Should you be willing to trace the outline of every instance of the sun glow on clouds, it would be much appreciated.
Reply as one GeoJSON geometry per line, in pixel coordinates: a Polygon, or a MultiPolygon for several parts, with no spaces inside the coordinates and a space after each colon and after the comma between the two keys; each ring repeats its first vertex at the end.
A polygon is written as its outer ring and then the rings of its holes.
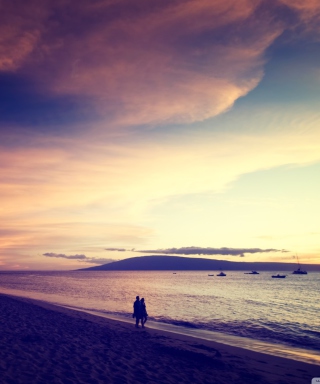
{"type": "MultiPolygon", "coordinates": [[[[165,207],[172,197],[205,193],[224,193],[241,174],[289,163],[307,164],[319,159],[319,147],[313,144],[319,137],[316,133],[307,135],[293,134],[289,137],[285,134],[258,136],[221,135],[207,133],[206,137],[199,138],[195,135],[179,143],[171,137],[169,142],[137,142],[129,146],[104,146],[84,143],[81,151],[79,142],[74,150],[46,150],[46,162],[42,150],[35,149],[10,151],[1,155],[7,160],[0,196],[3,205],[1,215],[7,224],[12,226],[12,233],[8,233],[2,249],[13,252],[18,249],[33,248],[41,252],[48,250],[60,253],[70,253],[70,245],[79,252],[86,247],[97,247],[90,254],[100,258],[104,256],[103,249],[108,244],[122,244],[130,247],[145,244],[161,245],[174,242],[183,245],[191,238],[209,242],[211,221],[192,213],[199,220],[197,226],[207,237],[207,241],[188,228],[183,228],[183,223],[172,218],[162,225],[175,236],[158,237],[164,231],[156,224],[158,236],[148,224],[150,212],[160,204],[165,207]],[[86,155],[79,156],[80,151],[86,155]]],[[[184,218],[183,209],[177,216],[190,225],[190,215],[184,218]]],[[[220,228],[224,226],[220,216],[220,228]]],[[[224,220],[230,221],[229,214],[224,220]]],[[[152,214],[152,220],[158,216],[152,214]]],[[[281,242],[276,245],[281,247],[281,242]]]]}
{"type": "MultiPolygon", "coordinates": [[[[119,125],[173,122],[191,122],[208,118],[225,111],[233,105],[234,101],[243,96],[256,86],[263,75],[264,52],[283,30],[279,23],[275,23],[272,17],[259,9],[255,2],[250,0],[235,1],[231,0],[210,2],[206,1],[144,2],[132,8],[132,2],[125,1],[117,2],[104,1],[97,3],[62,1],[52,6],[47,2],[33,0],[29,5],[28,12],[37,8],[38,19],[23,22],[22,15],[17,16],[16,12],[24,14],[25,9],[14,11],[16,23],[4,27],[3,49],[1,57],[2,69],[17,70],[41,84],[49,94],[84,97],[88,113],[94,113],[119,125]],[[72,14],[64,11],[72,5],[72,14]],[[57,20],[51,18],[53,12],[57,13],[57,20]],[[18,43],[12,48],[15,39],[18,43]]],[[[13,10],[9,8],[7,18],[11,17],[13,10]]]]}
{"type": "MultiPolygon", "coordinates": [[[[315,42],[319,39],[319,2],[234,0],[160,1],[103,0],[95,2],[64,0],[54,2],[43,0],[31,0],[27,3],[20,1],[1,5],[0,42],[0,82],[8,75],[19,91],[20,80],[26,80],[28,96],[15,95],[13,88],[0,116],[0,199],[1,235],[0,256],[16,264],[31,263],[35,254],[70,255],[104,258],[105,247],[121,246],[153,249],[187,246],[192,235],[192,243],[201,246],[282,249],[290,249],[290,243],[265,244],[269,224],[259,238],[255,223],[250,224],[241,244],[229,243],[229,239],[239,239],[237,228],[229,235],[229,220],[238,221],[243,212],[236,217],[220,217],[223,243],[212,244],[211,220],[197,214],[196,209],[210,212],[210,203],[205,207],[197,203],[194,211],[181,209],[173,218],[168,211],[172,200],[202,194],[225,194],[242,175],[287,164],[304,165],[319,162],[319,113],[298,99],[292,108],[272,104],[278,89],[274,83],[268,105],[260,105],[253,100],[247,109],[233,108],[235,101],[249,94],[265,76],[265,65],[272,55],[266,53],[284,32],[289,32],[290,45],[305,36],[315,42]],[[70,115],[55,116],[62,103],[77,100],[70,115]],[[171,218],[170,222],[157,216],[161,208],[171,218]],[[197,220],[197,230],[186,224],[197,220]],[[39,99],[47,101],[40,108],[39,99]],[[24,114],[18,109],[16,105],[24,107],[24,114]]],[[[72,268],[71,258],[56,257],[63,266],[72,268]]],[[[292,83],[294,76],[286,78],[291,69],[286,67],[279,75],[292,83]]],[[[38,262],[51,267],[55,261],[47,259],[38,262]]],[[[308,81],[313,82],[314,72],[308,71],[308,81]]],[[[318,232],[311,219],[310,231],[318,232]]],[[[119,254],[107,255],[118,259],[119,254]]]]}

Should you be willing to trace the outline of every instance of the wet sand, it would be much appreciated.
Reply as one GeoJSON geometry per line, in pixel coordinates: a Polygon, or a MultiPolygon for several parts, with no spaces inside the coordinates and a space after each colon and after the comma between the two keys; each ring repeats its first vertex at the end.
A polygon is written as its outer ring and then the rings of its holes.
{"type": "Polygon", "coordinates": [[[0,294],[0,380],[1,384],[36,383],[61,383],[65,384],[78,383],[117,383],[216,383],[302,384],[311,383],[312,377],[320,377],[320,366],[305,363],[252,351],[214,342],[152,329],[136,329],[133,325],[116,321],[30,299],[12,297],[0,294]]]}

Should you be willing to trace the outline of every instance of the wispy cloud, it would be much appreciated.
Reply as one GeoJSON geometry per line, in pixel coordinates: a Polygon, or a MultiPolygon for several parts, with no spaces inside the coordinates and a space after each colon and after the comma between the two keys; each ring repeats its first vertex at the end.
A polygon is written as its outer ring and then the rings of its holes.
{"type": "Polygon", "coordinates": [[[70,255],[61,254],[53,253],[44,253],[43,256],[49,257],[60,258],[71,259],[80,260],[84,260],[88,258],[86,256],[82,254],[70,255]]]}
{"type": "MultiPolygon", "coordinates": [[[[304,31],[313,34],[312,39],[319,39],[320,25],[320,4],[318,0],[307,0],[303,1],[297,0],[278,0],[282,3],[285,4],[288,8],[296,12],[296,14],[301,22],[297,25],[304,31]]],[[[295,24],[294,27],[298,27],[295,24]]]]}
{"type": "Polygon", "coordinates": [[[114,259],[100,258],[88,258],[84,261],[87,263],[96,264],[100,265],[109,263],[114,262],[119,260],[114,259]]]}
{"type": "Polygon", "coordinates": [[[114,261],[116,260],[111,259],[101,258],[97,258],[87,257],[86,255],[82,254],[68,255],[64,254],[60,254],[49,252],[48,253],[44,253],[43,256],[55,258],[60,258],[73,260],[77,260],[81,262],[83,262],[95,264],[104,264],[109,263],[114,261]]]}
{"type": "Polygon", "coordinates": [[[114,251],[123,252],[128,251],[124,248],[105,248],[105,250],[110,251],[114,251]]]}
{"type": "Polygon", "coordinates": [[[49,16],[49,9],[44,1],[30,0],[27,5],[21,1],[15,4],[11,3],[1,4],[0,29],[1,40],[0,57],[0,71],[13,71],[19,68],[30,56],[36,47],[40,42],[41,37],[44,32],[46,20],[49,16]]]}

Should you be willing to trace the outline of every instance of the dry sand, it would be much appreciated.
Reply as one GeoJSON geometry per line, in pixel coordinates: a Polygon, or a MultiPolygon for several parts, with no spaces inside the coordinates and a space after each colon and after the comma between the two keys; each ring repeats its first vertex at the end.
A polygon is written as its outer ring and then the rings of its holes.
{"type": "Polygon", "coordinates": [[[276,384],[310,384],[313,377],[320,377],[320,367],[315,365],[272,356],[222,344],[150,329],[137,329],[132,325],[103,318],[34,300],[0,295],[0,322],[1,326],[0,359],[0,384],[33,383],[61,383],[65,384],[78,383],[120,383],[212,383],[231,384],[235,383],[276,384]]]}

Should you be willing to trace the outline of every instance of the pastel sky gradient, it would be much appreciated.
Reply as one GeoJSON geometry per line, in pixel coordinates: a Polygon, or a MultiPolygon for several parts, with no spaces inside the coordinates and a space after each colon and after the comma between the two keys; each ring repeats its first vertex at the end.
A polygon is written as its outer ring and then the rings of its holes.
{"type": "Polygon", "coordinates": [[[297,253],[303,264],[320,262],[320,2],[316,0],[106,0],[13,0],[0,3],[0,269],[74,269],[140,255],[182,248],[185,255],[237,261],[272,261],[291,262],[297,253]],[[196,247],[201,249],[196,255],[188,252],[196,247]]]}

